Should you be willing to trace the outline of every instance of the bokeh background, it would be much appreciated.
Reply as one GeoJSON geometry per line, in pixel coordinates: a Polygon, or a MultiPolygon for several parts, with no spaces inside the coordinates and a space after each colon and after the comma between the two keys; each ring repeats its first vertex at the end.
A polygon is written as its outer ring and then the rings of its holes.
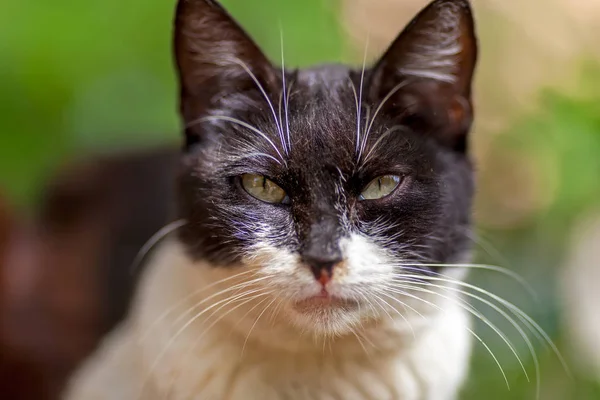
{"type": "MultiPolygon", "coordinates": [[[[530,335],[540,362],[541,400],[600,400],[600,137],[600,2],[596,0],[473,0],[480,38],[481,56],[477,74],[476,95],[477,117],[471,145],[478,164],[477,231],[477,261],[511,269],[521,275],[535,291],[535,298],[514,281],[491,271],[474,272],[470,281],[516,304],[537,321],[558,346],[573,373],[570,378],[550,348],[530,335]]],[[[24,217],[34,212],[42,186],[57,169],[73,158],[179,143],[175,80],[170,52],[173,0],[108,0],[89,2],[31,0],[4,4],[0,13],[0,190],[24,217]]],[[[366,44],[369,59],[374,59],[427,1],[423,0],[225,0],[221,1],[277,63],[280,58],[280,26],[284,35],[286,66],[301,66],[326,62],[361,63],[366,44]]],[[[484,347],[476,344],[471,375],[461,399],[534,399],[536,391],[534,360],[518,332],[491,308],[475,303],[514,343],[532,380],[528,382],[519,364],[499,336],[480,322],[476,328],[500,360],[510,383],[509,391],[497,366],[484,347]]]]}

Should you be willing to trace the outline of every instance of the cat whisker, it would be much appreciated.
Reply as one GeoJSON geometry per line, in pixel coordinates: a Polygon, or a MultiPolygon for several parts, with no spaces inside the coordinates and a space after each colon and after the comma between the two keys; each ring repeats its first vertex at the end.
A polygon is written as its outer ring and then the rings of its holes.
{"type": "Polygon", "coordinates": [[[378,309],[379,310],[383,311],[391,320],[391,316],[387,311],[381,304],[378,300],[377,302],[377,297],[373,296],[376,298],[372,300],[368,297],[371,297],[366,293],[361,292],[363,291],[358,291],[361,295],[361,296],[360,300],[365,301],[370,307],[372,312],[372,316],[375,317],[379,315],[378,309]]]}
{"type": "MultiPolygon", "coordinates": [[[[472,264],[464,263],[466,264],[426,263],[416,262],[418,263],[398,263],[397,266],[407,269],[407,267],[424,267],[447,268],[459,268],[483,270],[500,273],[513,279],[523,287],[533,298],[537,297],[533,289],[521,275],[509,269],[493,265],[483,264],[472,264]]],[[[416,268],[414,270],[419,271],[416,268]]]]}
{"type": "MultiPolygon", "coordinates": [[[[533,358],[536,375],[536,386],[538,397],[539,399],[540,382],[539,361],[533,345],[527,334],[523,330],[521,326],[509,315],[503,310],[491,302],[481,297],[455,287],[437,285],[429,282],[419,283],[419,284],[444,290],[445,291],[459,293],[475,299],[487,305],[496,311],[503,317],[517,330],[527,346],[530,354],[533,358]]],[[[528,381],[530,380],[523,364],[520,362],[522,368],[528,381]]],[[[526,326],[529,327],[525,321],[517,316],[522,323],[526,326]]],[[[436,291],[432,293],[439,295],[436,291]]],[[[485,322],[482,318],[478,318],[484,322],[485,322]]]]}
{"type": "MultiPolygon", "coordinates": [[[[477,341],[481,343],[494,360],[500,371],[506,384],[508,389],[510,390],[510,385],[506,374],[502,366],[497,357],[491,349],[484,340],[471,329],[467,326],[463,324],[463,328],[473,336],[477,341]]],[[[387,286],[387,290],[393,293],[403,296],[409,297],[424,303],[437,310],[441,312],[446,313],[446,311],[438,305],[406,291],[401,288],[396,288],[387,286]]],[[[387,296],[394,300],[398,300],[393,296],[389,295],[387,296]]],[[[411,284],[412,282],[406,280],[405,284],[411,284]]],[[[469,309],[465,309],[467,312],[471,313],[469,309]]],[[[416,290],[414,288],[410,287],[412,290],[416,290]]],[[[462,305],[456,304],[460,307],[462,305]]]]}
{"type": "Polygon", "coordinates": [[[362,108],[363,90],[364,78],[366,66],[366,62],[370,37],[367,35],[363,57],[362,69],[361,74],[360,80],[360,84],[358,96],[357,117],[356,147],[357,160],[360,160],[361,154],[360,155],[361,141],[361,130],[362,108]]]}
{"type": "MultiPolygon", "coordinates": [[[[286,151],[291,151],[291,146],[289,125],[288,108],[288,99],[289,95],[286,91],[285,61],[284,58],[284,50],[283,29],[280,24],[280,36],[281,58],[282,82],[282,92],[284,99],[285,118],[286,126],[287,142],[288,150],[286,151]]],[[[281,115],[280,120],[281,122],[281,115]]]]}
{"type": "MultiPolygon", "coordinates": [[[[377,299],[394,311],[403,319],[408,326],[411,331],[413,338],[417,338],[414,330],[412,326],[406,317],[398,310],[378,295],[374,293],[372,295],[377,299]]],[[[383,306],[382,309],[390,319],[390,320],[394,321],[391,315],[387,311],[383,306]]],[[[400,301],[401,305],[406,309],[407,308],[405,304],[404,303],[400,301]]]]}
{"type": "Polygon", "coordinates": [[[367,104],[365,108],[366,108],[365,117],[365,123],[363,129],[363,137],[359,151],[359,154],[361,158],[367,141],[368,140],[367,133],[367,125],[370,117],[371,111],[371,106],[367,104]]]}
{"type": "MultiPolygon", "coordinates": [[[[398,303],[403,307],[413,312],[423,319],[423,320],[427,320],[428,319],[424,315],[414,308],[397,298],[389,295],[386,291],[380,290],[378,290],[379,293],[385,296],[398,303]]],[[[405,296],[411,297],[410,293],[405,296]]],[[[418,299],[413,295],[415,299],[420,300],[422,299],[418,299]]]]}
{"type": "MultiPolygon", "coordinates": [[[[438,292],[419,287],[417,283],[413,282],[407,285],[402,281],[403,285],[398,285],[399,288],[413,290],[438,296],[446,300],[450,301],[459,306],[483,322],[495,332],[504,342],[509,348],[517,360],[527,380],[530,381],[527,371],[513,343],[506,335],[506,334],[488,319],[476,308],[462,299],[446,296],[438,292]]],[[[526,343],[533,358],[536,366],[536,380],[539,384],[539,378],[538,359],[532,344],[529,338],[519,325],[508,315],[504,311],[493,305],[490,305],[493,307],[517,329],[526,343]]],[[[425,285],[442,289],[447,289],[447,287],[436,285],[430,285],[423,283],[425,285]]]]}
{"type": "MultiPolygon", "coordinates": [[[[282,120],[282,105],[283,99],[285,96],[285,92],[283,91],[279,94],[278,99],[278,109],[279,119],[282,120]]],[[[287,153],[287,148],[286,150],[286,155],[287,153]]]]}
{"type": "MultiPolygon", "coordinates": [[[[236,302],[242,301],[241,303],[224,312],[198,335],[194,342],[194,343],[187,353],[186,359],[182,360],[182,364],[187,364],[190,356],[195,354],[195,350],[199,343],[201,343],[201,339],[215,326],[228,315],[247,304],[261,297],[267,296],[273,293],[273,290],[268,292],[262,292],[254,295],[249,298],[239,297],[223,305],[213,312],[207,319],[207,321],[222,310],[224,308],[236,302]]],[[[269,298],[268,297],[258,303],[260,304],[269,298]]],[[[195,394],[196,399],[202,392],[195,394]]],[[[249,311],[241,320],[250,312],[249,311]]],[[[252,309],[256,308],[256,304],[252,309]]]]}
{"type": "MultiPolygon", "coordinates": [[[[212,312],[206,319],[204,322],[208,321],[214,316],[218,314],[224,308],[231,304],[244,299],[244,297],[237,297],[230,302],[223,304],[212,312]]],[[[258,294],[240,304],[231,310],[227,310],[227,314],[235,310],[253,300],[262,296],[271,294],[275,291],[270,291],[265,293],[261,290],[258,294]]],[[[261,301],[248,310],[243,316],[231,329],[232,332],[239,324],[247,316],[263,302],[261,301]]],[[[208,331],[212,326],[216,325],[217,322],[222,319],[223,315],[219,315],[217,319],[204,331],[208,331]]]]}
{"type": "Polygon", "coordinates": [[[459,226],[458,228],[464,232],[466,237],[479,247],[492,258],[498,263],[502,265],[506,265],[510,266],[509,262],[493,245],[493,244],[486,240],[481,236],[473,231],[473,229],[467,227],[459,226]]]}
{"type": "MultiPolygon", "coordinates": [[[[458,286],[464,286],[462,281],[453,278],[447,275],[441,273],[435,272],[429,272],[433,275],[438,278],[428,279],[429,277],[425,277],[418,275],[396,275],[399,276],[410,277],[414,279],[412,282],[422,284],[430,284],[432,280],[436,280],[440,278],[445,278],[448,282],[456,284],[458,286]]],[[[540,342],[545,343],[543,337],[532,327],[530,323],[526,320],[518,313],[517,313],[509,307],[507,307],[515,317],[517,317],[540,342]]],[[[491,298],[493,294],[477,286],[472,285],[474,288],[478,288],[479,292],[484,294],[491,298]]],[[[459,290],[464,293],[469,293],[468,295],[471,297],[476,295],[471,294],[470,292],[466,292],[453,286],[453,289],[459,290]]],[[[403,268],[408,270],[412,270],[416,272],[420,272],[419,268],[403,268]]]]}
{"type": "Polygon", "coordinates": [[[216,311],[221,309],[232,302],[233,302],[251,294],[260,293],[265,290],[261,288],[258,289],[247,291],[241,294],[231,296],[227,298],[212,304],[195,315],[191,318],[170,337],[163,348],[159,353],[147,372],[147,378],[143,380],[140,392],[139,400],[141,396],[150,377],[156,368],[159,362],[182,333],[192,324],[207,312],[220,305],[225,304],[216,311]]]}
{"type": "MultiPolygon", "coordinates": [[[[184,304],[186,304],[189,300],[205,291],[218,285],[229,281],[233,279],[239,278],[251,273],[256,274],[258,273],[254,270],[247,270],[228,277],[214,282],[206,286],[200,288],[185,296],[173,305],[166,310],[149,325],[146,330],[147,332],[140,338],[140,342],[144,341],[149,333],[169,315],[179,307],[184,304]]],[[[242,282],[242,283],[235,285],[231,288],[234,290],[236,286],[247,283],[246,282],[242,282]]],[[[222,291],[224,293],[230,289],[222,291]]]]}
{"type": "Polygon", "coordinates": [[[253,330],[257,324],[260,319],[271,305],[277,300],[277,298],[273,298],[258,316],[251,327],[244,341],[241,352],[240,357],[243,357],[244,352],[248,341],[253,330]]]}
{"type": "Polygon", "coordinates": [[[262,137],[272,147],[279,157],[283,165],[287,165],[285,159],[279,150],[274,143],[266,134],[255,127],[245,122],[233,117],[222,115],[211,115],[199,118],[189,123],[186,127],[188,127],[207,121],[224,121],[233,123],[239,125],[248,129],[252,131],[262,137]]]}
{"type": "MultiPolygon", "coordinates": [[[[362,339],[364,339],[371,348],[376,349],[378,348],[378,346],[370,340],[368,336],[363,336],[361,335],[362,339]]],[[[360,327],[360,331],[356,332],[360,335],[362,332],[365,332],[363,321],[359,321],[358,323],[360,327]]],[[[371,305],[370,306],[375,313],[375,311],[371,303],[371,305]]],[[[366,299],[368,304],[370,304],[370,300],[366,299]]]]}
{"type": "Polygon", "coordinates": [[[252,72],[248,66],[241,60],[238,57],[232,60],[242,67],[248,74],[255,83],[268,105],[270,109],[279,134],[280,140],[285,153],[287,153],[287,148],[282,125],[281,121],[277,119],[277,115],[275,111],[274,107],[270,98],[267,94],[263,86],[252,72]]]}
{"type": "Polygon", "coordinates": [[[350,328],[350,333],[354,335],[357,340],[359,344],[365,353],[365,354],[371,361],[372,357],[372,356],[363,342],[358,332],[356,332],[355,328],[351,327],[350,328]]]}
{"type": "Polygon", "coordinates": [[[551,348],[553,352],[560,362],[567,375],[571,376],[572,375],[563,356],[549,336],[528,314],[512,303],[497,295],[479,287],[468,283],[457,280],[431,276],[420,277],[421,281],[426,281],[430,280],[453,284],[470,289],[485,295],[491,298],[504,306],[520,319],[523,318],[523,320],[527,322],[526,325],[531,328],[533,333],[541,340],[551,348]]]}
{"type": "MultiPolygon", "coordinates": [[[[447,275],[436,272],[429,272],[435,276],[419,276],[420,281],[425,282],[429,280],[447,281],[449,283],[453,283],[457,285],[467,287],[477,291],[490,297],[504,305],[506,307],[512,310],[522,317],[526,316],[529,324],[533,323],[534,321],[518,307],[497,295],[494,294],[482,288],[453,278],[447,275]]],[[[486,267],[493,267],[495,266],[479,265],[471,265],[475,268],[489,269],[486,267]]],[[[413,268],[405,267],[405,269],[412,270],[418,272],[423,272],[417,268],[413,268]]],[[[518,274],[513,274],[517,277],[521,277],[518,274]]],[[[539,330],[543,330],[538,325],[539,330]]],[[[545,338],[544,340],[549,340],[549,338],[545,338]]],[[[455,265],[460,268],[458,264],[455,265]]],[[[534,331],[533,333],[537,335],[534,331]]]]}
{"type": "Polygon", "coordinates": [[[268,158],[280,165],[282,165],[281,161],[274,157],[266,153],[258,152],[245,152],[242,156],[231,160],[234,161],[240,161],[255,158],[263,157],[268,158]]]}
{"type": "Polygon", "coordinates": [[[281,311],[281,307],[284,303],[284,299],[282,298],[277,304],[272,311],[270,316],[269,319],[271,323],[272,325],[278,316],[280,311],[281,311]]]}
{"type": "MultiPolygon", "coordinates": [[[[176,334],[176,336],[178,335],[196,320],[206,312],[221,304],[225,303],[229,300],[240,296],[237,291],[250,287],[255,281],[262,280],[262,278],[247,282],[242,283],[244,284],[235,285],[212,295],[193,305],[179,315],[171,325],[176,326],[181,321],[185,319],[185,317],[198,308],[207,301],[217,296],[228,292],[232,290],[236,290],[229,297],[218,301],[212,304],[190,319],[184,325],[176,334]]],[[[252,291],[247,291],[241,294],[242,295],[255,292],[261,289],[256,289],[252,291]]]]}
{"type": "MultiPolygon", "coordinates": [[[[350,77],[349,76],[348,82],[349,80],[351,91],[352,89],[353,96],[355,101],[356,113],[358,117],[360,114],[359,110],[359,106],[358,95],[354,83],[350,77]]],[[[359,122],[357,116],[357,126],[359,122]]]]}
{"type": "Polygon", "coordinates": [[[406,129],[403,125],[397,125],[387,130],[378,138],[364,158],[362,163],[363,165],[367,163],[371,157],[373,153],[382,141],[384,139],[392,133],[396,131],[406,129]]]}
{"type": "MultiPolygon", "coordinates": [[[[365,143],[371,131],[372,126],[380,111],[387,102],[396,92],[411,82],[407,80],[395,85],[382,100],[379,104],[374,113],[368,125],[366,130],[365,137],[363,140],[365,143]]],[[[360,156],[359,159],[360,162],[360,156]]]]}
{"type": "MultiPolygon", "coordinates": [[[[258,294],[255,294],[249,298],[245,298],[245,296],[239,296],[229,302],[222,305],[207,318],[207,322],[213,316],[218,314],[222,309],[236,302],[241,301],[242,302],[224,313],[220,314],[216,320],[212,322],[209,326],[202,331],[198,338],[199,339],[205,334],[212,328],[218,324],[222,319],[232,312],[245,305],[246,304],[259,298],[271,295],[275,291],[270,291],[264,292],[264,290],[257,290],[258,294]]],[[[259,305],[266,300],[268,300],[268,297],[251,308],[244,316],[245,317],[259,305]]],[[[238,322],[231,330],[235,329],[243,318],[238,322]]],[[[192,349],[195,349],[196,344],[192,349]]],[[[199,343],[198,339],[197,343],[199,343]]]]}
{"type": "Polygon", "coordinates": [[[179,229],[187,224],[187,221],[184,219],[180,219],[170,223],[166,225],[160,229],[153,235],[148,239],[137,254],[130,268],[131,270],[131,274],[134,274],[138,269],[144,259],[148,254],[157,244],[171,233],[179,229]]]}
{"type": "MultiPolygon", "coordinates": [[[[380,309],[387,313],[387,309],[386,311],[378,302],[373,303],[369,297],[369,296],[362,295],[362,300],[365,301],[371,310],[372,314],[372,318],[378,315],[377,309],[379,308],[380,309]],[[374,306],[377,305],[378,307],[374,306]]],[[[371,347],[377,349],[377,345],[372,342],[368,337],[363,337],[371,347]]],[[[362,321],[358,321],[362,331],[364,332],[364,326],[362,321]]],[[[391,320],[391,315],[387,314],[390,318],[391,320]]]]}

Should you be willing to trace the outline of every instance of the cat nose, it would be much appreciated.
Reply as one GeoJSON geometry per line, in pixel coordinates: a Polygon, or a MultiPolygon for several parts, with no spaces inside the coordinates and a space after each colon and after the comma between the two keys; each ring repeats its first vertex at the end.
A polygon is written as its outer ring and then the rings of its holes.
{"type": "Polygon", "coordinates": [[[331,280],[333,276],[334,268],[342,261],[341,257],[329,257],[317,256],[305,255],[303,258],[305,264],[309,266],[316,280],[324,286],[331,280]]]}

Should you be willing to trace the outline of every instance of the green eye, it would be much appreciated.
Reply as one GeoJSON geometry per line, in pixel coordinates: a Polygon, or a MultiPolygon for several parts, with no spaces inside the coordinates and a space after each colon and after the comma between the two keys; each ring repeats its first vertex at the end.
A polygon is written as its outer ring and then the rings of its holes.
{"type": "Polygon", "coordinates": [[[385,175],[377,178],[371,181],[364,189],[359,197],[360,200],[373,200],[382,198],[387,196],[393,192],[399,185],[402,179],[398,176],[394,175],[385,175]]]}
{"type": "Polygon", "coordinates": [[[241,176],[242,186],[249,194],[259,200],[269,203],[286,203],[288,199],[286,192],[279,186],[269,179],[264,176],[255,174],[245,174],[241,176]]]}

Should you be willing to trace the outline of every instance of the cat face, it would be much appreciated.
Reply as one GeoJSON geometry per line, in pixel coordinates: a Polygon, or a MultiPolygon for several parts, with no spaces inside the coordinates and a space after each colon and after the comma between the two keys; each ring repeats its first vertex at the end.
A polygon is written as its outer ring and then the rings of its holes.
{"type": "Polygon", "coordinates": [[[282,70],[273,66],[221,7],[211,0],[180,0],[175,25],[175,50],[181,89],[181,113],[185,126],[186,143],[179,182],[179,213],[188,222],[179,234],[191,257],[209,262],[217,268],[252,269],[265,278],[260,281],[288,311],[290,321],[304,329],[334,333],[346,332],[366,317],[377,317],[415,302],[410,286],[422,276],[439,272],[442,267],[427,265],[459,262],[469,250],[468,232],[473,188],[472,170],[467,153],[467,134],[472,121],[471,84],[477,51],[470,9],[467,0],[437,0],[427,7],[405,29],[376,64],[363,70],[331,65],[302,70],[282,70]]]}

